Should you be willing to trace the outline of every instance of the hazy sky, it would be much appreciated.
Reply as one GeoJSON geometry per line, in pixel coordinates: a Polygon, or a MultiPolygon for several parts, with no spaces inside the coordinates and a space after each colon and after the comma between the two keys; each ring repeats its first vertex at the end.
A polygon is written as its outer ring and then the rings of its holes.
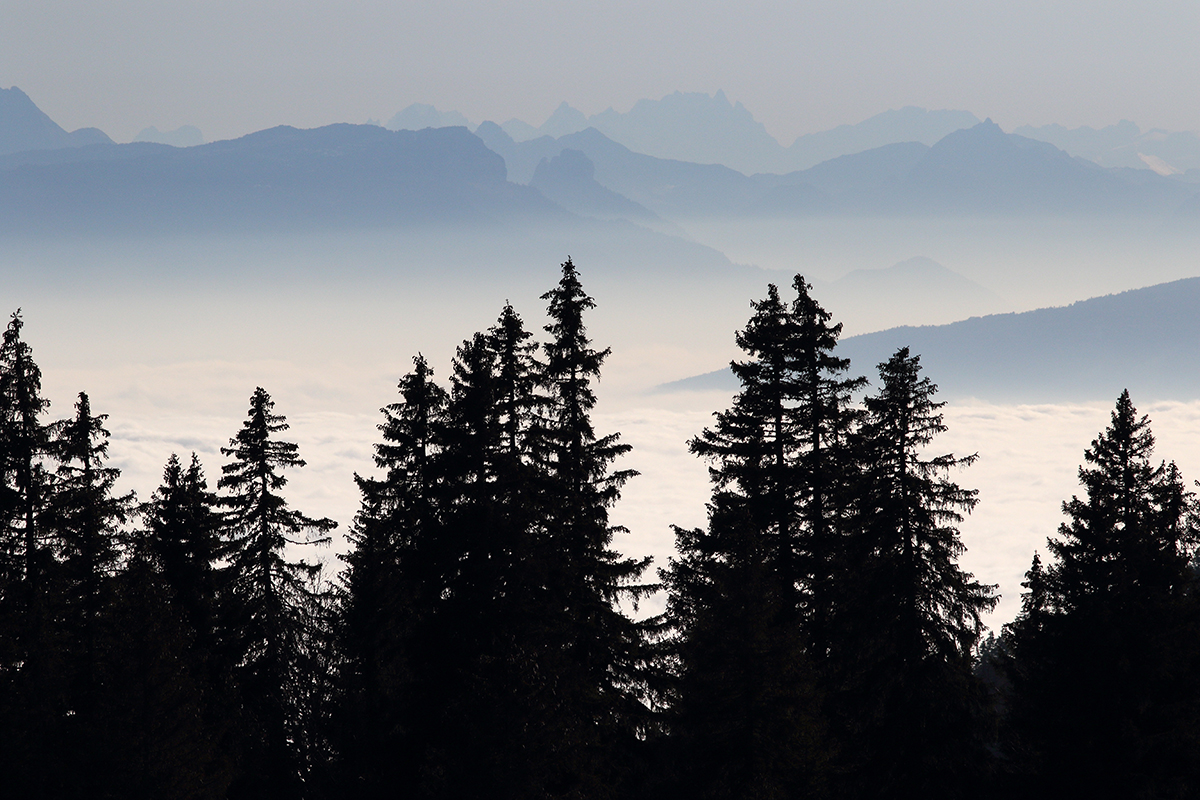
{"type": "Polygon", "coordinates": [[[1028,123],[1103,126],[1127,117],[1145,128],[1200,130],[1200,46],[1200,5],[1192,0],[1156,0],[1139,4],[1106,0],[978,0],[968,3],[938,0],[814,2],[613,0],[606,3],[358,0],[354,3],[297,0],[8,0],[0,17],[0,87],[19,86],[64,128],[98,126],[119,141],[129,140],[144,126],[198,125],[208,139],[227,138],[281,123],[307,127],[342,121],[384,120],[413,101],[461,111],[473,120],[519,118],[539,125],[562,99],[589,114],[679,90],[711,93],[722,88],[732,101],[743,102],[785,145],[797,135],[855,121],[900,105],[966,109],[1009,128],[1028,123]]]}

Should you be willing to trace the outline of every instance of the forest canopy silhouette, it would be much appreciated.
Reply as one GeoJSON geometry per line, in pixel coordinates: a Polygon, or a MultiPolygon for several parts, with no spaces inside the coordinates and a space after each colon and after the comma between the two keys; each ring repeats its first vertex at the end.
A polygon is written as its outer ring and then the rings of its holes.
{"type": "Polygon", "coordinates": [[[1200,618],[1196,556],[1200,542],[1196,498],[1174,463],[1156,462],[1150,424],[1123,392],[1106,427],[1083,452],[1079,494],[1063,502],[1064,520],[1031,562],[1017,619],[987,637],[983,620],[1000,595],[962,568],[959,525],[979,500],[959,479],[980,454],[940,452],[944,407],[917,354],[901,346],[866,380],[837,352],[841,328],[799,275],[786,292],[771,284],[737,337],[736,395],[687,445],[710,469],[707,526],[675,529],[676,554],[663,565],[622,553],[610,512],[635,472],[619,466],[630,445],[593,425],[597,384],[609,350],[592,343],[584,320],[595,306],[569,257],[544,300],[548,322],[538,336],[507,303],[492,326],[461,341],[443,383],[419,353],[381,413],[373,459],[353,476],[361,499],[336,570],[311,556],[339,525],[289,506],[286,476],[306,465],[268,391],[257,387],[215,473],[193,453],[166,453],[161,485],[144,501],[118,489],[119,471],[109,465],[107,420],[80,391],[71,415],[53,421],[19,310],[0,341],[0,774],[10,796],[65,798],[627,798],[1192,797],[1200,785],[1200,618]],[[665,594],[662,614],[638,614],[638,601],[665,594]]]}

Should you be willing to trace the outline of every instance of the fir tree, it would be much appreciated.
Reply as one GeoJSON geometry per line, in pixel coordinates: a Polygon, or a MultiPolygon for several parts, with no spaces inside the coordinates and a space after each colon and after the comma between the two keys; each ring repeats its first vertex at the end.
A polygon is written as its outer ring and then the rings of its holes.
{"type": "Polygon", "coordinates": [[[864,469],[855,495],[856,517],[844,573],[834,663],[845,676],[838,703],[844,733],[857,744],[849,760],[858,777],[871,782],[862,788],[868,796],[910,797],[924,792],[952,798],[974,792],[985,763],[979,720],[982,697],[972,675],[973,650],[983,631],[981,616],[998,602],[994,587],[981,584],[956,563],[965,550],[957,526],[977,502],[977,493],[948,480],[949,471],[974,463],[976,456],[956,457],[950,454],[924,458],[925,448],[945,429],[940,403],[932,400],[937,387],[920,373],[919,357],[902,348],[880,367],[880,393],[865,399],[866,417],[855,443],[864,469]]]}
{"type": "Polygon", "coordinates": [[[195,634],[198,646],[209,656],[215,644],[219,562],[223,547],[221,539],[223,520],[217,495],[210,491],[198,458],[194,452],[186,470],[176,454],[172,454],[164,468],[162,483],[141,510],[146,530],[138,543],[143,556],[170,593],[172,604],[195,634]]]}
{"type": "Polygon", "coordinates": [[[134,494],[114,496],[114,485],[121,471],[107,466],[109,433],[103,426],[108,415],[92,415],[88,394],[81,392],[75,406],[76,416],[52,425],[54,454],[59,463],[49,516],[61,556],[68,610],[87,631],[94,625],[104,603],[105,583],[115,572],[119,560],[122,529],[133,512],[134,494]]]}
{"type": "Polygon", "coordinates": [[[1028,575],[1021,614],[1005,631],[1013,656],[1010,666],[1014,685],[1008,749],[1017,777],[1014,789],[1029,796],[1057,796],[1066,791],[1105,797],[1185,797],[1200,788],[1200,732],[1196,724],[1200,695],[1194,685],[1200,654],[1195,642],[1200,625],[1191,564],[1198,538],[1196,503],[1173,464],[1152,463],[1154,440],[1146,416],[1139,417],[1125,391],[1119,397],[1109,425],[1087,448],[1078,477],[1087,494],[1062,503],[1067,520],[1048,544],[1053,560],[1043,569],[1037,557],[1028,575]]]}
{"type": "Polygon", "coordinates": [[[38,516],[45,501],[46,479],[41,461],[48,452],[50,437],[48,426],[40,420],[50,403],[41,396],[41,371],[33,360],[31,347],[20,338],[23,322],[19,311],[13,314],[0,343],[0,475],[0,521],[3,525],[0,552],[0,579],[7,598],[17,585],[23,584],[28,595],[36,595],[40,588],[40,575],[44,566],[41,554],[43,541],[38,529],[38,516]]]}
{"type": "Polygon", "coordinates": [[[634,622],[617,605],[623,598],[635,602],[658,587],[638,582],[650,560],[625,558],[612,548],[613,535],[626,529],[608,524],[608,510],[619,497],[622,485],[637,473],[632,470],[611,470],[612,463],[631,449],[614,434],[597,437],[590,416],[597,401],[592,385],[610,351],[592,349],[583,317],[596,303],[583,289],[573,262],[566,260],[558,286],[541,296],[548,304],[547,340],[541,382],[548,395],[538,431],[544,486],[541,528],[535,532],[534,557],[541,560],[546,581],[540,601],[546,626],[539,656],[541,675],[556,676],[541,698],[549,746],[539,765],[544,775],[543,792],[578,797],[606,797],[622,792],[621,778],[629,771],[626,754],[652,724],[647,703],[654,703],[656,677],[648,644],[658,625],[657,619],[634,622]]]}
{"type": "Polygon", "coordinates": [[[679,557],[663,575],[671,590],[670,611],[679,636],[681,682],[675,729],[691,791],[719,798],[745,793],[771,797],[819,790],[825,753],[819,716],[818,669],[826,655],[832,609],[831,576],[840,552],[852,464],[845,441],[857,418],[849,397],[865,381],[843,377],[850,363],[833,354],[841,328],[809,294],[810,286],[798,275],[793,284],[796,300],[786,304],[773,284],[764,300],[752,303],[754,314],[735,340],[750,358],[731,365],[742,386],[730,409],[717,414],[716,424],[689,443],[691,451],[709,460],[713,489],[708,530],[676,530],[679,557]]]}
{"type": "Polygon", "coordinates": [[[6,787],[16,795],[47,796],[61,790],[66,773],[62,723],[65,713],[63,646],[56,639],[54,592],[49,584],[56,562],[43,516],[50,492],[50,473],[46,468],[50,442],[49,426],[42,420],[50,402],[41,395],[41,371],[33,359],[31,346],[22,339],[23,320],[19,311],[12,315],[0,342],[0,770],[6,777],[6,787]]]}
{"type": "Polygon", "coordinates": [[[297,746],[303,732],[296,729],[299,701],[313,675],[305,644],[312,631],[313,607],[321,601],[312,588],[312,579],[320,570],[320,565],[286,559],[285,548],[291,545],[325,544],[336,524],[333,520],[312,518],[290,508],[280,492],[288,482],[280,470],[305,466],[295,444],[274,438],[288,427],[283,416],[273,413],[274,403],[264,390],[258,387],[251,397],[247,420],[222,454],[234,459],[223,467],[218,487],[226,490],[227,588],[225,631],[236,654],[236,677],[246,714],[247,756],[230,796],[306,797],[306,769],[297,746]]]}
{"type": "Polygon", "coordinates": [[[422,657],[437,649],[428,642],[429,618],[445,590],[441,511],[440,455],[443,448],[447,394],[435,382],[427,361],[420,355],[414,358],[414,370],[399,380],[400,401],[381,409],[385,419],[379,427],[383,441],[375,446],[375,466],[384,472],[381,478],[354,476],[363,499],[349,536],[351,549],[343,558],[347,565],[341,577],[339,628],[344,656],[345,691],[339,727],[345,779],[358,797],[391,797],[399,786],[418,787],[425,754],[423,741],[440,698],[421,681],[436,671],[423,665],[422,657]]]}

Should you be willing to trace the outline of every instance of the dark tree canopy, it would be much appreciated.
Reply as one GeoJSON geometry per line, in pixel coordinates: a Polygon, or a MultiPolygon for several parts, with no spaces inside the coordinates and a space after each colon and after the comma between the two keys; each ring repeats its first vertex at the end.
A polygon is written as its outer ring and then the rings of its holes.
{"type": "Polygon", "coordinates": [[[233,461],[223,466],[218,488],[229,492],[221,500],[226,509],[224,636],[232,650],[236,680],[245,709],[246,761],[232,791],[237,796],[303,797],[308,776],[300,746],[307,733],[298,726],[302,702],[315,675],[310,646],[321,603],[318,563],[288,560],[286,549],[289,545],[328,543],[334,520],[312,518],[290,508],[281,492],[288,482],[281,470],[305,466],[296,444],[280,440],[275,435],[288,429],[284,416],[275,414],[273,401],[261,387],[251,395],[247,419],[228,447],[220,450],[233,461]]]}
{"type": "Polygon", "coordinates": [[[1009,654],[1006,664],[1014,686],[1007,745],[1014,760],[1015,790],[1039,796],[1061,796],[1062,791],[1081,791],[1096,796],[1186,797],[1200,788],[1200,697],[1195,678],[1200,667],[1199,626],[1194,564],[1198,535],[1196,502],[1173,463],[1153,463],[1154,440],[1147,417],[1138,415],[1126,390],[1119,396],[1108,427],[1086,449],[1078,477],[1086,495],[1065,501],[1057,538],[1048,539],[1051,561],[1045,566],[1037,556],[1025,578],[1022,611],[1005,632],[1009,654]]]}
{"type": "Polygon", "coordinates": [[[920,373],[919,357],[902,348],[879,367],[880,391],[864,400],[866,414],[853,442],[861,465],[851,532],[847,542],[846,572],[842,573],[835,663],[844,676],[837,695],[842,727],[856,745],[851,759],[860,779],[883,784],[884,789],[863,785],[862,791],[900,798],[929,792],[945,797],[971,797],[978,791],[986,758],[979,734],[982,697],[971,672],[974,650],[983,632],[982,615],[997,604],[996,587],[981,584],[957,565],[965,549],[957,526],[977,502],[977,491],[960,487],[948,477],[952,470],[970,465],[977,456],[926,455],[926,449],[945,428],[934,384],[920,373]]]}

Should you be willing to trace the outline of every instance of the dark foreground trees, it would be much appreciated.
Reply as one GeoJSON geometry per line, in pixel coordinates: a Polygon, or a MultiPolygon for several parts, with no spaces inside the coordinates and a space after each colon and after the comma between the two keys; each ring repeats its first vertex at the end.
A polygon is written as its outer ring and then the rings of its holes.
{"type": "Polygon", "coordinates": [[[678,698],[672,713],[678,780],[684,796],[747,797],[965,795],[984,767],[984,753],[978,731],[979,696],[971,672],[973,649],[982,631],[981,614],[996,604],[993,587],[982,586],[956,565],[963,548],[955,526],[975,502],[974,494],[945,479],[946,471],[974,460],[947,455],[926,460],[922,450],[944,428],[929,380],[918,376],[918,360],[903,349],[880,367],[881,391],[856,410],[850,397],[865,381],[843,377],[849,363],[832,355],[840,329],[808,294],[808,285],[797,276],[795,301],[786,305],[772,285],[737,341],[751,360],[732,364],[743,388],[715,425],[692,442],[692,451],[711,460],[714,487],[708,530],[676,531],[680,555],[662,575],[671,590],[670,618],[677,632],[678,698]]]}
{"type": "Polygon", "coordinates": [[[568,798],[1193,797],[1200,782],[1200,626],[1195,557],[1200,538],[1195,498],[1173,464],[1152,462],[1153,437],[1125,394],[1079,470],[1086,495],[1063,504],[1067,520],[1028,573],[1022,613],[999,639],[978,640],[996,593],[962,570],[959,525],[977,497],[954,479],[975,457],[939,453],[942,407],[916,356],[903,348],[882,364],[873,390],[835,352],[840,331],[799,276],[787,301],[771,286],[736,339],[747,355],[732,366],[742,389],[690,447],[710,463],[713,488],[706,528],[677,531],[678,555],[661,573],[668,596],[665,618],[638,616],[630,605],[659,587],[642,582],[648,561],[621,556],[608,512],[633,473],[616,467],[629,445],[593,429],[596,383],[609,351],[594,347],[583,322],[593,306],[569,260],[547,301],[546,343],[539,346],[510,305],[492,327],[461,342],[442,388],[420,355],[384,413],[373,473],[355,478],[362,497],[336,593],[326,590],[318,566],[297,560],[297,547],[327,539],[334,522],[295,512],[284,497],[287,471],[304,465],[268,393],[258,388],[213,492],[197,457],[168,459],[159,488],[140,507],[117,488],[119,473],[108,463],[105,418],[82,392],[69,418],[48,422],[37,368],[14,315],[0,345],[0,769],[8,795],[58,798],[568,798]]]}
{"type": "Polygon", "coordinates": [[[1005,630],[1006,665],[1013,684],[1005,753],[1014,796],[1053,797],[1066,793],[1102,797],[1189,797],[1200,789],[1200,620],[1194,559],[1198,538],[1196,503],[1174,464],[1152,462],[1154,442],[1146,416],[1139,417],[1126,391],[1118,399],[1109,424],[1085,452],[1078,476],[1086,494],[1062,503],[1067,519],[1047,545],[1051,558],[1045,565],[1036,557],[1027,577],[1020,616],[1005,630]]]}
{"type": "Polygon", "coordinates": [[[637,581],[648,562],[623,558],[613,549],[608,510],[632,472],[611,470],[612,461],[629,449],[615,435],[597,436],[591,424],[595,382],[607,352],[592,348],[583,319],[594,303],[581,287],[574,264],[566,261],[558,287],[547,293],[550,338],[541,361],[518,315],[507,306],[494,327],[463,342],[454,359],[449,393],[437,387],[423,358],[400,383],[401,402],[386,408],[375,460],[384,477],[358,479],[364,500],[352,534],[356,547],[347,557],[341,620],[347,660],[348,709],[363,709],[363,727],[348,713],[346,778],[367,796],[387,795],[403,784],[417,797],[627,797],[644,736],[653,723],[654,670],[650,645],[656,622],[631,620],[617,603],[652,590],[637,581]]]}
{"type": "Polygon", "coordinates": [[[221,500],[226,509],[222,611],[222,646],[233,667],[234,680],[241,699],[240,725],[244,744],[238,778],[231,789],[231,797],[305,798],[313,795],[305,743],[317,732],[304,727],[306,722],[320,725],[322,720],[306,720],[304,702],[322,676],[313,641],[327,635],[321,628],[323,608],[318,564],[288,559],[288,545],[326,544],[337,523],[327,518],[315,519],[289,507],[281,491],[288,481],[281,470],[305,466],[296,444],[280,440],[274,436],[288,428],[283,416],[274,413],[274,402],[260,386],[251,397],[247,418],[239,432],[221,452],[234,460],[224,466],[218,486],[230,493],[221,500]]]}
{"type": "Polygon", "coordinates": [[[808,295],[809,285],[797,276],[795,301],[786,304],[772,285],[765,300],[752,304],[755,313],[736,340],[750,359],[731,366],[743,385],[729,410],[716,414],[717,422],[690,443],[691,451],[709,460],[714,489],[708,530],[676,531],[679,556],[662,575],[670,591],[670,618],[678,633],[678,698],[672,713],[680,782],[687,793],[702,797],[787,797],[823,789],[831,753],[818,687],[833,614],[831,591],[848,508],[847,486],[853,467],[845,440],[857,416],[849,397],[864,381],[843,377],[849,363],[832,355],[841,329],[808,295]]]}
{"type": "Polygon", "coordinates": [[[920,375],[919,358],[903,348],[879,366],[879,393],[865,398],[865,418],[851,441],[859,468],[853,499],[853,520],[846,535],[836,614],[837,634],[829,653],[836,725],[845,743],[842,756],[860,796],[905,798],[914,796],[975,797],[982,788],[987,759],[981,734],[984,726],[982,693],[972,673],[974,649],[983,631],[981,616],[997,604],[996,587],[983,585],[959,567],[958,560],[965,551],[957,526],[977,502],[977,491],[963,488],[948,478],[952,470],[970,465],[977,456],[927,455],[926,449],[945,428],[932,381],[920,375]]]}

